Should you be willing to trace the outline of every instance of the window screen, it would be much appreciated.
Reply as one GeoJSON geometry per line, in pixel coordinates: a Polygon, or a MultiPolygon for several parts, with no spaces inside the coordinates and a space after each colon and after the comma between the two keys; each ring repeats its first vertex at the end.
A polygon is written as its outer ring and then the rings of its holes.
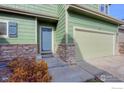
{"type": "Polygon", "coordinates": [[[0,35],[7,35],[7,23],[3,22],[0,22],[0,35]]]}

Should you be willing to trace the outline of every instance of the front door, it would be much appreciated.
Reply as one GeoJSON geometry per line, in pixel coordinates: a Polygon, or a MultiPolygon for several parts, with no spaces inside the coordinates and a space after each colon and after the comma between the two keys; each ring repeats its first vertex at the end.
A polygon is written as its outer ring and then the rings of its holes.
{"type": "Polygon", "coordinates": [[[41,27],[41,43],[40,41],[41,45],[41,53],[52,53],[52,28],[50,27],[41,27]]]}

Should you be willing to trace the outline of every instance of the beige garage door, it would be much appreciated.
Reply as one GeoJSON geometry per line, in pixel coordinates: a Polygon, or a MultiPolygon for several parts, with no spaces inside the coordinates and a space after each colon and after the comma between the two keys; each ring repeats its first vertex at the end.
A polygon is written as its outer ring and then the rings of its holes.
{"type": "Polygon", "coordinates": [[[94,58],[105,56],[113,55],[114,45],[114,34],[112,33],[101,32],[95,31],[91,31],[87,30],[89,31],[78,29],[76,29],[74,33],[76,35],[74,35],[76,46],[76,56],[78,59],[82,59],[84,60],[94,58]]]}

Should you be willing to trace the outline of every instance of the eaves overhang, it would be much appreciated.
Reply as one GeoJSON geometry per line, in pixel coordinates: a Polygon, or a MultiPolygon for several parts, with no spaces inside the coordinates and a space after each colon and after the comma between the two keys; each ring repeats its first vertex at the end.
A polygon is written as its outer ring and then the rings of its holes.
{"type": "Polygon", "coordinates": [[[100,12],[89,9],[77,4],[72,4],[68,5],[67,11],[68,10],[69,11],[73,11],[81,14],[84,15],[95,18],[96,19],[107,21],[107,22],[119,25],[124,25],[124,22],[115,18],[112,17],[105,14],[101,13],[100,12]]]}
{"type": "Polygon", "coordinates": [[[0,5],[0,11],[11,13],[13,13],[23,15],[29,16],[36,17],[40,19],[43,18],[43,20],[47,20],[55,22],[58,22],[58,17],[53,16],[46,14],[35,13],[28,11],[24,11],[26,10],[12,8],[0,5]]]}

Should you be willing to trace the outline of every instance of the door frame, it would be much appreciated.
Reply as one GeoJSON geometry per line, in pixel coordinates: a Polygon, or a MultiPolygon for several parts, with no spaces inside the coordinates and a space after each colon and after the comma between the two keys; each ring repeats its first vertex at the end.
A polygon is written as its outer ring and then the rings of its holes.
{"type": "MultiPolygon", "coordinates": [[[[42,46],[41,42],[42,40],[41,31],[42,33],[41,28],[43,27],[47,28],[51,28],[52,30],[52,47],[51,52],[54,53],[54,27],[50,26],[39,26],[39,34],[40,32],[39,37],[40,41],[39,39],[39,46],[40,44],[39,49],[41,51],[39,51],[41,55],[43,51],[42,50],[42,46]]],[[[48,53],[49,53],[49,52],[48,51],[48,53]]]]}
{"type": "MultiPolygon", "coordinates": [[[[111,34],[113,35],[113,53],[111,54],[115,55],[116,53],[115,54],[116,41],[116,33],[118,32],[110,32],[106,30],[107,31],[94,29],[92,28],[88,28],[76,26],[74,26],[73,29],[73,37],[75,40],[75,35],[76,29],[79,29],[83,31],[83,30],[91,32],[93,31],[98,33],[102,33],[111,34]]],[[[75,41],[74,40],[74,42],[75,42],[75,41]]]]}

